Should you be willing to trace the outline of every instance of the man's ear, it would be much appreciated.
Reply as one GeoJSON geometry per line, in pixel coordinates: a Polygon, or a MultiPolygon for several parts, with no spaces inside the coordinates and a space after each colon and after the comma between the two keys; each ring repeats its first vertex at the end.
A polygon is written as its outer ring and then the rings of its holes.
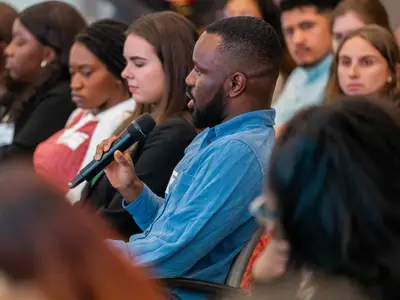
{"type": "Polygon", "coordinates": [[[228,93],[227,93],[230,98],[236,97],[241,94],[244,90],[246,86],[247,82],[247,78],[246,77],[243,73],[237,72],[230,76],[230,79],[228,83],[228,93]]]}

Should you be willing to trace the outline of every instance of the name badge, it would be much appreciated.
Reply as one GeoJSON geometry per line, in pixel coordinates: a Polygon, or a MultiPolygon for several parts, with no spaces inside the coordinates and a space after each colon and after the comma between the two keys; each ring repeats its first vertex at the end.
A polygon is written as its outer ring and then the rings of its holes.
{"type": "Polygon", "coordinates": [[[165,194],[167,194],[165,195],[169,194],[171,185],[172,185],[177,178],[179,174],[179,173],[174,170],[169,182],[167,186],[165,194]]]}
{"type": "Polygon", "coordinates": [[[15,129],[15,125],[14,124],[6,123],[0,123],[0,146],[4,146],[9,145],[13,142],[15,129]]]}

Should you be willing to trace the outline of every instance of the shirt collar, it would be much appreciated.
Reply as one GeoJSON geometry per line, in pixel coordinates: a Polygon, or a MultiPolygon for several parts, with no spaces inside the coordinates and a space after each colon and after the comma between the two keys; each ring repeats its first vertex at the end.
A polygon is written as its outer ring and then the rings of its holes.
{"type": "Polygon", "coordinates": [[[312,80],[319,77],[321,73],[324,73],[329,72],[331,64],[332,64],[333,57],[332,54],[329,54],[318,63],[318,64],[311,68],[303,68],[306,73],[309,80],[312,80]]]}
{"type": "Polygon", "coordinates": [[[241,129],[246,128],[256,127],[263,126],[271,127],[275,125],[274,121],[275,115],[275,110],[271,108],[267,110],[261,110],[245,113],[231,119],[216,126],[209,129],[209,130],[214,132],[217,138],[220,137],[225,136],[238,131],[241,129]]]}

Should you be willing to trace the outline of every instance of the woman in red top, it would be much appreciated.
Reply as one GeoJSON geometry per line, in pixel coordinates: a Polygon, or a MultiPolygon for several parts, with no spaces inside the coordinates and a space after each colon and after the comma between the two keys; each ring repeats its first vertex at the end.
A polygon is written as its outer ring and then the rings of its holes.
{"type": "MultiPolygon", "coordinates": [[[[122,54],[125,38],[125,31],[129,28],[126,24],[111,20],[101,20],[90,25],[79,33],[71,49],[69,65],[71,77],[71,83],[72,101],[79,107],[72,113],[65,128],[56,133],[38,146],[34,154],[34,165],[37,172],[65,194],[69,191],[67,184],[93,157],[96,145],[105,138],[110,137],[126,118],[135,110],[135,102],[130,96],[126,82],[121,78],[121,73],[125,66],[125,60],[122,54]]],[[[78,201],[83,184],[68,194],[71,201],[78,201]]]]}

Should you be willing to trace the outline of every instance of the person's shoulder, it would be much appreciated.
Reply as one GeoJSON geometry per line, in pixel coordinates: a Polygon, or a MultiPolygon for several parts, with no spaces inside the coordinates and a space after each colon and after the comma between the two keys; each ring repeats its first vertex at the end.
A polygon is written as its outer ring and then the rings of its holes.
{"type": "Polygon", "coordinates": [[[45,97],[49,97],[62,96],[66,98],[71,98],[71,92],[70,85],[69,81],[65,80],[61,80],[56,82],[55,83],[44,91],[43,90],[42,96],[45,97]]]}
{"type": "Polygon", "coordinates": [[[68,81],[61,81],[57,82],[52,86],[38,95],[37,96],[41,106],[52,107],[58,110],[65,108],[72,112],[76,107],[72,101],[71,96],[71,92],[68,81]]]}
{"type": "Polygon", "coordinates": [[[167,134],[171,137],[174,136],[178,136],[182,135],[187,136],[191,136],[194,138],[196,135],[196,131],[194,125],[192,124],[188,121],[181,117],[171,117],[156,126],[153,131],[154,134],[161,133],[167,134]]]}
{"type": "Polygon", "coordinates": [[[224,148],[224,153],[228,153],[233,158],[235,157],[240,160],[245,158],[249,159],[253,159],[258,162],[263,169],[265,169],[267,163],[273,147],[275,139],[274,129],[272,128],[261,128],[249,129],[249,130],[232,134],[219,139],[215,146],[217,152],[224,148]]]}

